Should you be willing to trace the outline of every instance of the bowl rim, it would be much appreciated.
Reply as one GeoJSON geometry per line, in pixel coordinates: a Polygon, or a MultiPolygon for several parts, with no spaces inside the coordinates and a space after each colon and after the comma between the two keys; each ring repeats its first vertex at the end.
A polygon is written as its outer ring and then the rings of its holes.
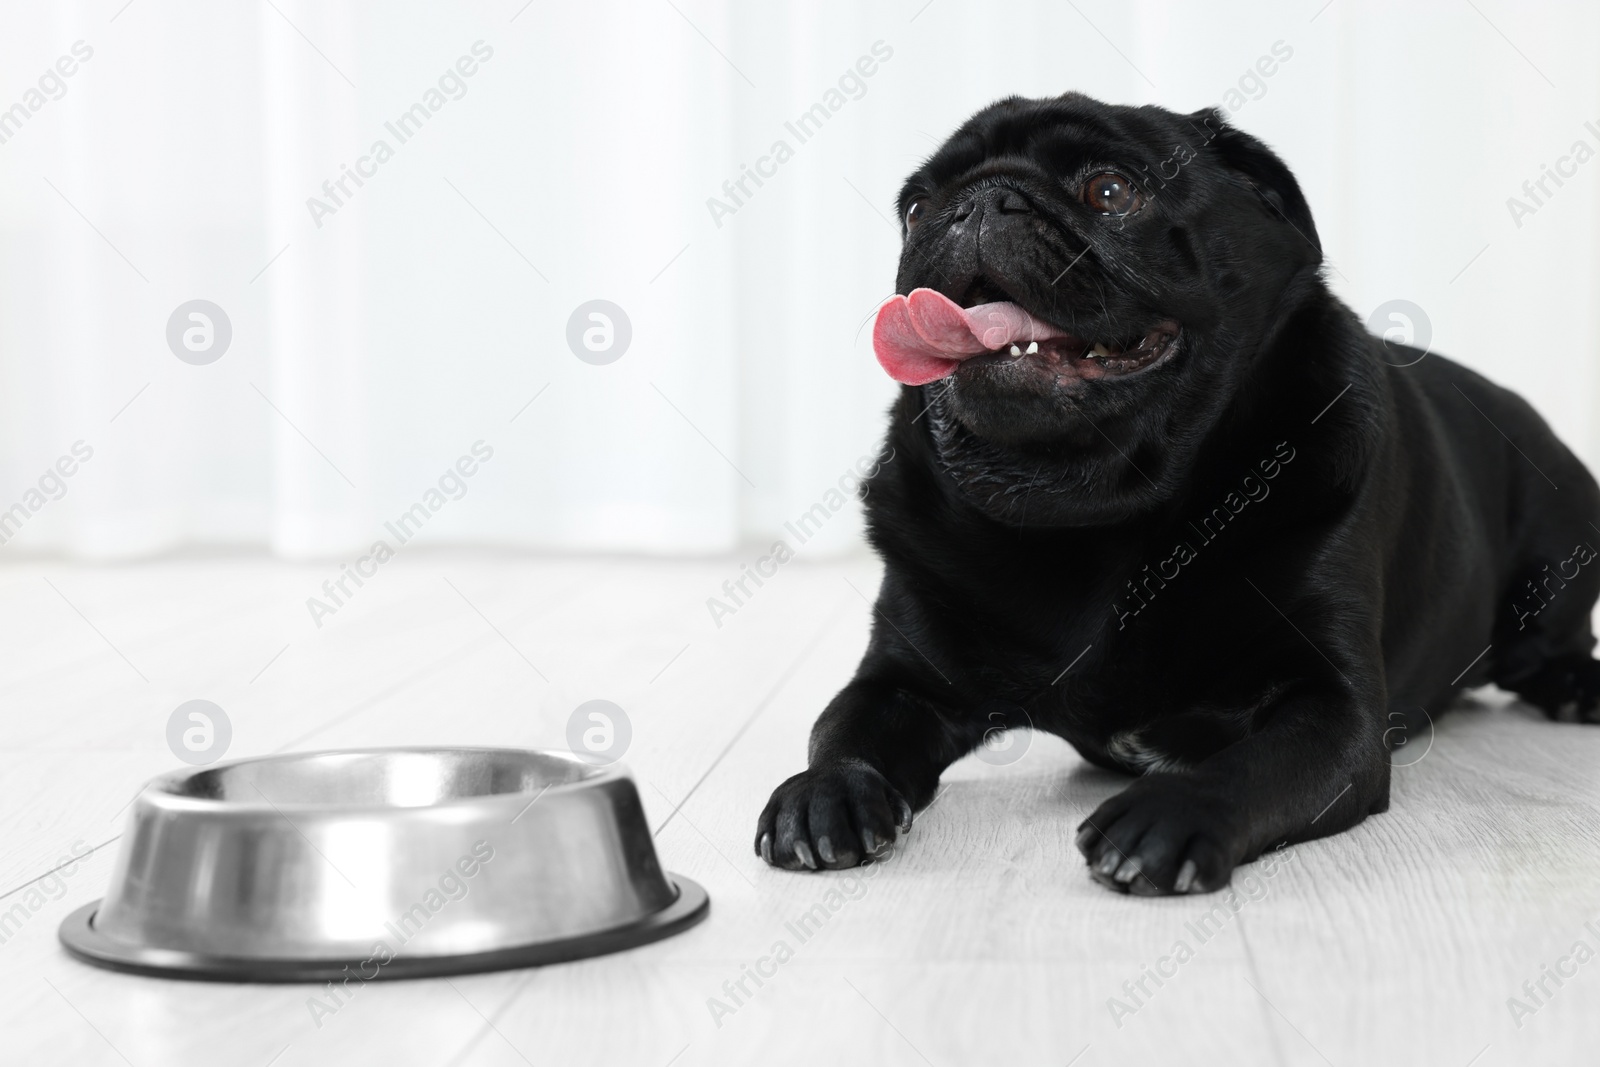
{"type": "MultiPolygon", "coordinates": [[[[674,936],[702,922],[710,913],[709,895],[700,884],[680,874],[662,872],[677,894],[672,902],[651,915],[587,933],[460,954],[397,956],[368,981],[435,977],[542,966],[623,951],[674,936]]],[[[261,983],[317,983],[349,977],[348,969],[365,961],[345,958],[248,957],[226,956],[127,943],[110,937],[93,924],[103,899],[96,899],[72,911],[58,927],[58,941],[70,957],[94,966],[143,976],[210,981],[261,983]]]]}
{"type": "Polygon", "coordinates": [[[142,808],[181,814],[281,814],[286,811],[307,814],[349,815],[378,814],[403,817],[465,809],[531,808],[537,800],[621,780],[632,782],[632,773],[621,763],[595,764],[565,751],[497,746],[423,745],[415,746],[369,746],[335,749],[313,749],[242,757],[204,765],[174,769],[147,780],[130,804],[130,819],[142,808]],[[327,757],[440,753],[487,753],[518,756],[536,756],[571,764],[585,772],[579,778],[533,791],[467,795],[422,804],[344,803],[317,801],[273,800],[256,787],[261,799],[225,799],[188,795],[174,790],[173,786],[198,776],[240,766],[327,757]]]}

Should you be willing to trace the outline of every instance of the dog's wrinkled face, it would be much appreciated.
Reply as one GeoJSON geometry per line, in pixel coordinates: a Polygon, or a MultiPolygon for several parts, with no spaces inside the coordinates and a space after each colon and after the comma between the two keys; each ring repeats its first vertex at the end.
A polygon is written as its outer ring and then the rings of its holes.
{"type": "Polygon", "coordinates": [[[1185,116],[1152,107],[1113,107],[1073,93],[1054,100],[1008,99],[977,113],[906,182],[899,203],[904,239],[896,292],[929,289],[949,300],[918,293],[912,299],[960,324],[961,308],[979,308],[971,318],[1007,316],[1026,325],[1000,337],[1018,340],[938,363],[911,382],[944,375],[922,386],[941,463],[967,496],[997,520],[1035,525],[1082,526],[1122,521],[1169,497],[1208,429],[1225,407],[1284,310],[1280,305],[1292,278],[1321,261],[1309,210],[1289,170],[1259,142],[1230,128],[1211,111],[1185,116]]]}

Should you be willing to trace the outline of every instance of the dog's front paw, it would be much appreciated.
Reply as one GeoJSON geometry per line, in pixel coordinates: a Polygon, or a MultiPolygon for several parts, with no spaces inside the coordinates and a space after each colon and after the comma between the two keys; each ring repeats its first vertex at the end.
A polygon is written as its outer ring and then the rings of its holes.
{"type": "Polygon", "coordinates": [[[818,766],[791,777],[775,790],[758,822],[754,849],[768,864],[788,869],[849,868],[866,858],[880,855],[893,844],[897,832],[911,829],[912,807],[879,772],[860,760],[818,766]]]}
{"type": "Polygon", "coordinates": [[[1233,868],[1242,860],[1248,843],[1229,802],[1217,791],[1181,775],[1159,774],[1140,779],[1122,793],[1106,801],[1080,826],[1076,840],[1095,880],[1117,891],[1145,895],[1217,891],[1228,884],[1233,868]]]}

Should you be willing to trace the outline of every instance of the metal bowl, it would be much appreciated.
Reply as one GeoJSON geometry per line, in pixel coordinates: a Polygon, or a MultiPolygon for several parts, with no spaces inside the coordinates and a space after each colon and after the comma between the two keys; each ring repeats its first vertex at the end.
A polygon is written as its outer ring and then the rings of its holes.
{"type": "Polygon", "coordinates": [[[667,937],[703,920],[710,908],[705,890],[687,878],[663,874],[633,781],[620,767],[595,767],[565,754],[484,748],[328,751],[252,759],[165,775],[149,782],[133,803],[107,896],[69,915],[59,933],[67,952],[87,962],[124,971],[179,977],[259,981],[411,977],[530,966],[615,951],[667,937]]]}

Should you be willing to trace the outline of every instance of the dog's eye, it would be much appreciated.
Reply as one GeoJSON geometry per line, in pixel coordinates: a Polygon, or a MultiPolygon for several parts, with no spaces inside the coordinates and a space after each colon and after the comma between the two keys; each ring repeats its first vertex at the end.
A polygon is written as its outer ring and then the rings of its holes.
{"type": "Polygon", "coordinates": [[[905,218],[905,225],[908,232],[915,229],[927,215],[927,199],[920,197],[911,202],[906,211],[905,218]]]}
{"type": "Polygon", "coordinates": [[[1096,174],[1087,180],[1081,188],[1079,196],[1083,203],[1104,214],[1111,215],[1128,215],[1142,207],[1143,201],[1129,179],[1123,175],[1108,171],[1096,174]]]}

